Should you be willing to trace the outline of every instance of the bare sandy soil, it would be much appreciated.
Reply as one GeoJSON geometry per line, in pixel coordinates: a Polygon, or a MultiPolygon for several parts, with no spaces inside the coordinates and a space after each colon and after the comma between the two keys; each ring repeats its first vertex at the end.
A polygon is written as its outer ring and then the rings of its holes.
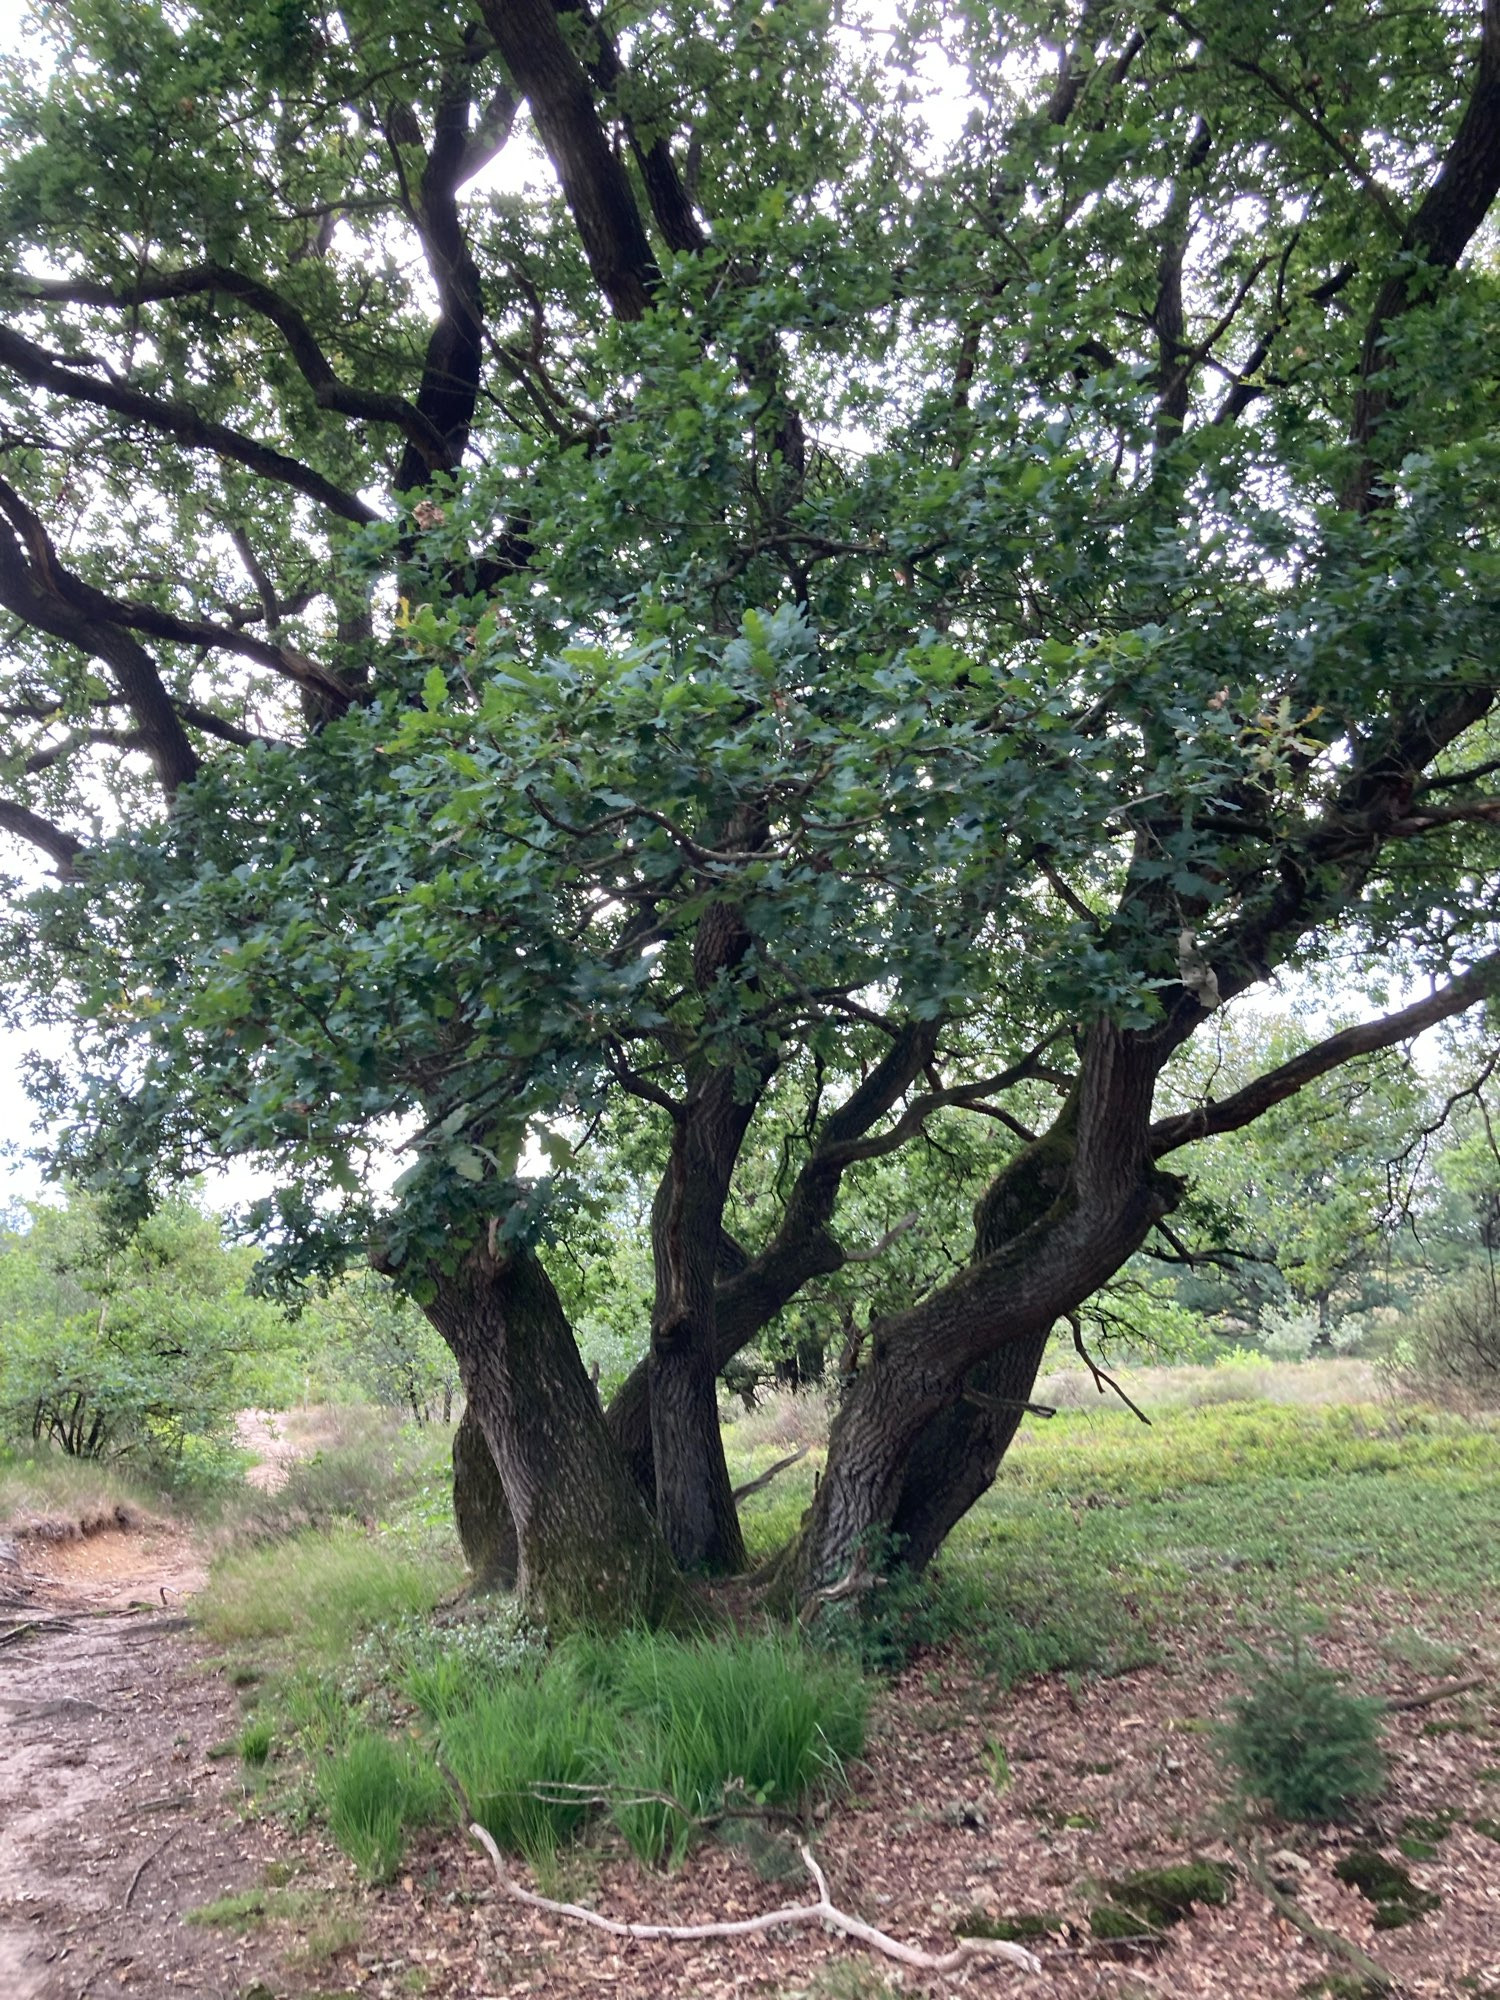
{"type": "Polygon", "coordinates": [[[240,1823],[236,1759],[210,1761],[205,1753],[240,1727],[234,1698],[186,1635],[181,1603],[204,1576],[190,1543],[177,1531],[148,1527],[66,1540],[27,1539],[14,1543],[5,1569],[7,1607],[0,1615],[0,1996],[7,2000],[116,2000],[187,1993],[199,2000],[235,2000],[275,1972],[269,1944],[180,1923],[180,1913],[259,1879],[265,1853],[260,1831],[240,1823]]]}

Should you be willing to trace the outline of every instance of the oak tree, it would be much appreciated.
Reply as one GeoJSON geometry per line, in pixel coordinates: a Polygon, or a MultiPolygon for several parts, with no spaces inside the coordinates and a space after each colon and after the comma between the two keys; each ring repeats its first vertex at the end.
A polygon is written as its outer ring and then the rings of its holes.
{"type": "Polygon", "coordinates": [[[1471,1006],[1493,990],[1497,292],[1486,227],[1500,179],[1500,0],[964,0],[863,14],[819,0],[464,0],[440,9],[417,0],[56,0],[37,15],[42,61],[8,65],[0,213],[0,601],[8,615],[1,829],[48,858],[57,881],[17,901],[6,965],[38,1014],[75,1023],[74,1057],[41,1081],[67,1169],[126,1194],[231,1155],[275,1173],[264,1233],[293,1274],[367,1255],[415,1296],[452,1349],[503,1490],[521,1586],[553,1620],[666,1613],[689,1573],[745,1564],[714,1406],[717,1373],[812,1282],[874,1246],[841,1233],[841,1189],[864,1162],[897,1159],[942,1113],[988,1135],[968,1257],[862,1329],[814,1505],[776,1580],[806,1604],[860,1587],[877,1545],[921,1565],[995,1475],[1048,1336],[1172,1215],[1184,1148],[1252,1121],[1322,1072],[1471,1006]],[[1207,1020],[1278,969],[1342,951],[1385,956],[1431,992],[1184,1110],[1155,1108],[1158,1079],[1207,1020]],[[648,1361],[601,1410],[548,1270],[591,1199],[591,1160],[644,1130],[657,1158],[648,1361]],[[768,1185],[751,1237],[725,1227],[740,1176],[768,1185]]]}

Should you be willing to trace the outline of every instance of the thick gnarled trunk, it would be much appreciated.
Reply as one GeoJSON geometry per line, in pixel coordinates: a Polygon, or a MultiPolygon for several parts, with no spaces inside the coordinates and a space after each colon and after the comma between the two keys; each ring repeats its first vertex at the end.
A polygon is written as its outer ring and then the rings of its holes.
{"type": "Polygon", "coordinates": [[[976,1208],[977,1252],[971,1268],[926,1300],[871,1330],[866,1361],[834,1423],[826,1467],[795,1561],[797,1588],[809,1600],[858,1576],[901,1535],[909,1562],[923,1563],[989,1482],[1014,1431],[1016,1413],[999,1405],[1026,1399],[1051,1327],[1116,1274],[1178,1197],[1181,1184],[1152,1167],[1147,1141],[1152,1087],[1160,1056],[1146,1044],[1101,1025],[1091,1034],[1079,1086],[1052,1130],[1007,1170],[976,1208]]]}
{"type": "Polygon", "coordinates": [[[557,1295],[537,1258],[527,1249],[498,1258],[477,1247],[452,1272],[431,1272],[434,1293],[424,1310],[455,1354],[472,1418],[492,1455],[515,1536],[515,1587],[548,1625],[661,1623],[686,1606],[685,1587],[606,1427],[557,1295]]]}

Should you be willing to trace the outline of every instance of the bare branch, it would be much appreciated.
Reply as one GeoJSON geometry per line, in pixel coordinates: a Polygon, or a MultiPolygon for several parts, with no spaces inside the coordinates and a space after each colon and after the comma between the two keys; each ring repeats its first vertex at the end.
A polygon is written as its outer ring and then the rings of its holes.
{"type": "Polygon", "coordinates": [[[64,879],[75,879],[80,873],[79,863],[86,851],[83,841],[17,802],[0,800],[0,830],[22,838],[49,855],[57,865],[59,875],[64,879]]]}
{"type": "Polygon", "coordinates": [[[1150,1131],[1151,1154],[1158,1159],[1187,1143],[1243,1128],[1317,1079],[1357,1057],[1410,1040],[1423,1031],[1489,997],[1500,985],[1500,955],[1499,951],[1480,960],[1469,972],[1456,978],[1424,1000],[1394,1014],[1342,1030],[1268,1072],[1223,1100],[1210,1100],[1191,1111],[1155,1122],[1150,1131]]]}
{"type": "Polygon", "coordinates": [[[548,1915],[566,1918],[617,1937],[687,1942],[708,1939],[756,1935],[775,1928],[824,1924],[902,1964],[927,1972],[952,1973],[975,1959],[998,1959],[1031,1973],[1041,1973],[1041,1962],[1023,1947],[997,1939],[963,1938],[951,1953],[935,1956],[908,1945],[837,1909],[830,1901],[827,1881],[808,1847],[799,1850],[820,1895],[817,1903],[790,1906],[747,1919],[692,1925],[672,1925],[614,1921],[580,1905],[561,1902],[526,1890],[510,1875],[498,1847],[486,1829],[474,1822],[468,1830],[487,1852],[502,1890],[513,1899],[548,1915]]]}
{"type": "Polygon", "coordinates": [[[207,263],[172,272],[142,272],[125,288],[81,280],[21,279],[16,286],[21,295],[45,303],[73,303],[99,308],[131,309],[141,304],[216,294],[235,300],[276,327],[320,407],[355,419],[392,424],[404,434],[434,470],[453,464],[445,440],[411,402],[396,394],[359,388],[338,378],[301,311],[265,282],[225,265],[207,263]]]}
{"type": "Polygon", "coordinates": [[[0,324],[0,364],[10,367],[21,380],[66,399],[101,409],[173,438],[190,449],[216,454],[241,464],[262,477],[296,490],[340,517],[365,526],[381,519],[375,509],[305,464],[247,434],[206,418],[186,403],[141,392],[126,385],[70,367],[9,326],[0,324]]]}

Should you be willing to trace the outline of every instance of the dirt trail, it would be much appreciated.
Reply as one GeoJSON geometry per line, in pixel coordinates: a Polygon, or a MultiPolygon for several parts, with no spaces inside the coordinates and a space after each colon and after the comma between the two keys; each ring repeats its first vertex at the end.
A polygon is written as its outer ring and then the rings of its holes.
{"type": "Polygon", "coordinates": [[[204,1575],[191,1544],[176,1530],[110,1531],[71,1541],[0,1543],[0,1996],[7,2000],[154,2000],[185,1993],[197,2000],[236,2000],[262,1978],[279,1991],[270,1947],[226,1932],[182,1924],[181,1913],[258,1880],[259,1840],[236,1816],[237,1759],[208,1760],[206,1751],[236,1734],[241,1722],[231,1693],[202,1666],[180,1606],[204,1575]]]}

